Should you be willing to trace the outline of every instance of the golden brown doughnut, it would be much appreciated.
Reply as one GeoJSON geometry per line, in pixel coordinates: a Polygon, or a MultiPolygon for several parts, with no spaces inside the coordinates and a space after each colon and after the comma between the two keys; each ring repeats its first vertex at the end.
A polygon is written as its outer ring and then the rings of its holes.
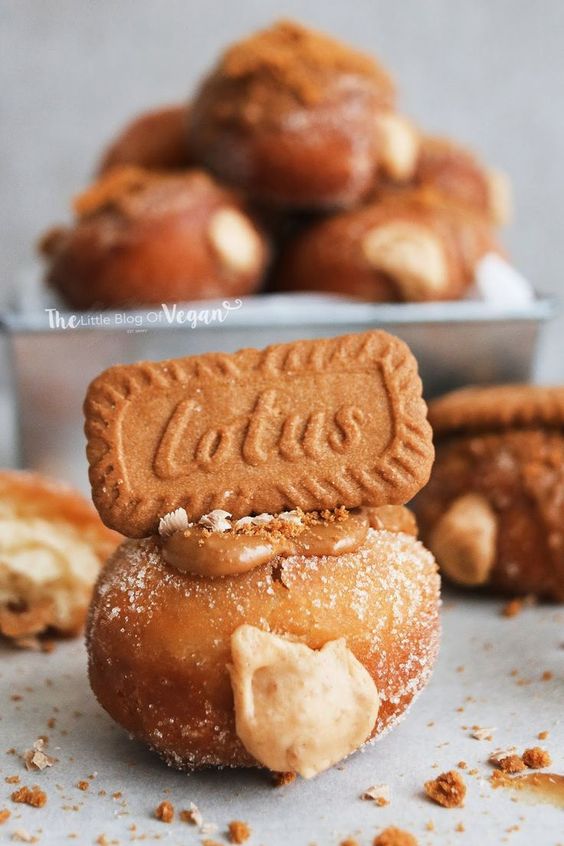
{"type": "Polygon", "coordinates": [[[436,440],[436,459],[430,481],[414,502],[424,539],[435,554],[444,574],[459,584],[519,595],[530,593],[564,602],[564,387],[508,386],[463,389],[438,399],[430,405],[430,419],[434,425],[436,440]]]}
{"type": "Polygon", "coordinates": [[[194,149],[201,163],[221,178],[248,191],[257,200],[287,207],[319,209],[353,205],[370,191],[378,166],[378,151],[382,144],[378,116],[393,110],[395,95],[392,80],[375,60],[323,34],[290,21],[282,21],[231,46],[197,92],[191,109],[190,134],[194,149]]]}
{"type": "Polygon", "coordinates": [[[164,563],[157,539],[126,541],[111,558],[98,581],[87,627],[90,682],[102,706],[130,733],[147,743],[172,766],[186,770],[203,766],[258,766],[235,732],[233,695],[227,665],[231,663],[230,637],[242,623],[298,640],[317,650],[333,639],[344,638],[350,650],[367,670],[377,686],[381,704],[372,737],[376,738],[398,721],[429,678],[437,650],[439,633],[438,604],[439,582],[433,557],[417,540],[407,534],[370,530],[364,546],[358,552],[332,557],[281,557],[241,575],[210,580],[177,571],[164,563]]]}
{"type": "Polygon", "coordinates": [[[91,505],[75,490],[35,474],[3,470],[0,474],[0,634],[19,641],[51,630],[64,635],[75,635],[82,629],[93,585],[101,565],[119,542],[120,536],[103,525],[91,505]]]}
{"type": "Polygon", "coordinates": [[[505,174],[485,166],[471,151],[449,139],[431,136],[422,139],[417,163],[412,181],[413,186],[429,187],[448,198],[483,215],[495,225],[502,225],[508,222],[511,214],[511,195],[509,182],[505,174]]]}
{"type": "Polygon", "coordinates": [[[275,271],[274,288],[285,291],[323,291],[371,301],[425,301],[455,299],[463,295],[473,280],[475,267],[479,259],[489,251],[500,251],[490,226],[483,216],[447,201],[440,195],[428,190],[407,190],[384,193],[379,200],[359,209],[339,214],[312,225],[288,244],[275,271]]]}
{"type": "Polygon", "coordinates": [[[187,127],[188,123],[188,108],[183,103],[159,108],[141,113],[128,123],[111,142],[103,153],[97,171],[100,175],[117,166],[132,165],[148,169],[164,170],[188,168],[194,164],[189,144],[187,127]]]}
{"type": "Polygon", "coordinates": [[[265,240],[234,194],[224,189],[205,173],[195,170],[178,173],[158,173],[137,168],[123,168],[112,170],[75,202],[77,220],[74,226],[43,240],[43,249],[49,260],[46,283],[56,289],[70,307],[84,309],[93,307],[110,308],[240,296],[253,292],[260,283],[268,252],[265,240]]]}

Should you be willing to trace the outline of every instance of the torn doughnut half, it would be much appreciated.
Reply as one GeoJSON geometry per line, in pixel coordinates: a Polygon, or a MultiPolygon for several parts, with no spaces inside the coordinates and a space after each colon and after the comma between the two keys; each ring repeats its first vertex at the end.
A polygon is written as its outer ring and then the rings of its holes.
{"type": "Polygon", "coordinates": [[[0,474],[0,634],[22,646],[35,646],[37,636],[49,633],[72,636],[82,631],[94,583],[102,564],[119,543],[121,536],[105,527],[92,507],[79,493],[64,485],[34,473],[2,470],[0,474]]]}

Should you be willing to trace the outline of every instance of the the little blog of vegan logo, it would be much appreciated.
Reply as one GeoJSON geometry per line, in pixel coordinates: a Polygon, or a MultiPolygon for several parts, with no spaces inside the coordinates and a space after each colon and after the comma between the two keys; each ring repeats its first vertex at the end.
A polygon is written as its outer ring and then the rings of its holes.
{"type": "Polygon", "coordinates": [[[83,328],[120,328],[129,331],[145,331],[149,328],[157,326],[171,326],[195,329],[199,326],[208,326],[216,323],[223,324],[232,312],[239,310],[243,304],[240,298],[232,301],[223,301],[220,306],[196,308],[175,304],[162,303],[159,309],[143,311],[123,311],[76,313],[61,312],[56,308],[45,308],[49,329],[58,330],[71,330],[83,328]]]}

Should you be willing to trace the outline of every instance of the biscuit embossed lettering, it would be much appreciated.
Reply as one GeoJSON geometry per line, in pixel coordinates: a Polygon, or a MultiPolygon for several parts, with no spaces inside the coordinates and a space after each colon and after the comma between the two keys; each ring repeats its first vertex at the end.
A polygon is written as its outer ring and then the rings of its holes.
{"type": "Polygon", "coordinates": [[[276,345],[261,351],[249,349],[231,355],[208,354],[169,361],[113,367],[91,384],[85,403],[87,446],[93,497],[104,522],[127,535],[135,537],[154,533],[160,516],[182,505],[193,520],[218,507],[237,516],[299,507],[305,510],[407,502],[426,481],[434,453],[415,361],[404,343],[382,331],[333,338],[276,345]]]}
{"type": "Polygon", "coordinates": [[[173,411],[162,437],[157,444],[154,462],[155,474],[162,479],[174,479],[199,467],[211,470],[239,455],[244,463],[253,467],[278,457],[288,461],[322,457],[326,449],[342,454],[359,443],[365,418],[362,409],[355,405],[342,405],[330,419],[324,410],[309,414],[281,413],[275,389],[260,393],[250,414],[237,416],[223,424],[199,431],[196,404],[193,400],[181,400],[173,411]],[[275,427],[269,423],[273,416],[280,419],[275,427]]]}

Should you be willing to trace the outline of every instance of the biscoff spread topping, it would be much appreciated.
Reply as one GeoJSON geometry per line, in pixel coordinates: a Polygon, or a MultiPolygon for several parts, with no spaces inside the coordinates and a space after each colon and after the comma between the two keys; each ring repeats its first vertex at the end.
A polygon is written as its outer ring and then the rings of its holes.
{"type": "Polygon", "coordinates": [[[273,97],[280,106],[280,94],[287,98],[287,105],[313,106],[325,98],[328,86],[340,75],[361,77],[371,83],[384,103],[392,104],[394,96],[394,88],[390,77],[374,59],[322,33],[305,27],[294,21],[283,20],[234,44],[225,52],[215,75],[229,82],[245,84],[250,102],[262,106],[273,97]]]}
{"type": "Polygon", "coordinates": [[[229,669],[234,696],[236,731],[247,751],[260,763],[274,772],[295,772],[305,778],[311,778],[341,760],[362,745],[373,729],[379,709],[379,696],[372,677],[347,647],[344,639],[330,641],[318,650],[245,624],[236,629],[231,639],[232,664],[229,669]]]}
{"type": "Polygon", "coordinates": [[[252,517],[244,517],[232,522],[230,513],[219,508],[202,517],[197,525],[188,523],[185,529],[174,530],[174,526],[182,526],[187,520],[180,508],[162,518],[159,525],[164,559],[179,570],[207,577],[216,577],[246,572],[279,556],[285,557],[296,554],[315,555],[337,555],[357,550],[364,542],[370,525],[367,516],[361,513],[350,514],[346,509],[340,508],[333,511],[313,512],[306,513],[298,509],[276,515],[263,514],[252,517]]]}
{"type": "Polygon", "coordinates": [[[335,556],[356,551],[364,545],[369,527],[417,535],[414,519],[408,510],[400,506],[383,506],[379,508],[361,508],[350,512],[345,508],[308,512],[297,509],[273,515],[266,513],[254,516],[248,516],[232,521],[230,513],[219,508],[203,516],[197,524],[190,522],[185,509],[179,508],[160,519],[159,526],[163,555],[166,561],[178,570],[208,577],[215,577],[243,573],[270,561],[277,556],[286,557],[299,554],[310,556],[335,556]]]}

